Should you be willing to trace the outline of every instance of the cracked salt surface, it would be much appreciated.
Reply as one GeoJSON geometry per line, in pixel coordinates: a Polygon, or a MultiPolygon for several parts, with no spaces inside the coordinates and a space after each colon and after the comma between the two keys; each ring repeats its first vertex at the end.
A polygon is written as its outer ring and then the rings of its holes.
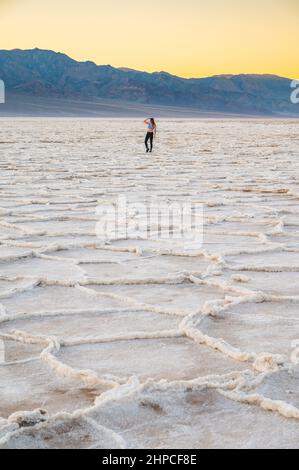
{"type": "Polygon", "coordinates": [[[185,120],[161,122],[154,153],[149,157],[137,148],[136,139],[144,140],[141,127],[133,120],[8,119],[2,122],[3,144],[0,155],[0,338],[5,348],[4,362],[0,362],[0,448],[298,448],[299,432],[298,366],[292,362],[295,340],[299,340],[299,256],[298,189],[299,171],[296,121],[216,121],[185,120]],[[127,194],[132,201],[145,201],[152,196],[161,201],[204,204],[204,243],[198,250],[186,250],[179,240],[117,239],[105,244],[95,235],[96,207],[102,200],[113,201],[118,194],[127,194]],[[180,140],[175,139],[173,127],[180,140]]]}

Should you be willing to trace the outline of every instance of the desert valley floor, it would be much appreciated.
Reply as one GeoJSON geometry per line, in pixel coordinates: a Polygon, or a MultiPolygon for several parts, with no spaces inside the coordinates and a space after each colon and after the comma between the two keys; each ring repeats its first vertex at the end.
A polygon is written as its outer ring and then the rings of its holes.
{"type": "Polygon", "coordinates": [[[138,119],[27,119],[1,119],[0,149],[0,448],[273,448],[299,448],[299,121],[277,120],[161,120],[153,154],[144,154],[144,127],[138,119]],[[200,247],[187,247],[180,239],[121,236],[105,240],[96,231],[101,205],[113,204],[120,194],[145,204],[152,200],[203,207],[203,241],[200,247]]]}

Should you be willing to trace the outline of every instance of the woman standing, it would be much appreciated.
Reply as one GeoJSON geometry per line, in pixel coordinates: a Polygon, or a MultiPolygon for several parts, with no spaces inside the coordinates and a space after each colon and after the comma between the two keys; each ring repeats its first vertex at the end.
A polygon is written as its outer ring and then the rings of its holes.
{"type": "Polygon", "coordinates": [[[153,146],[153,139],[156,134],[156,131],[157,127],[154,118],[149,118],[144,121],[144,122],[147,126],[148,130],[145,139],[146,152],[152,152],[153,146]],[[148,141],[150,141],[150,149],[148,146],[148,141]]]}

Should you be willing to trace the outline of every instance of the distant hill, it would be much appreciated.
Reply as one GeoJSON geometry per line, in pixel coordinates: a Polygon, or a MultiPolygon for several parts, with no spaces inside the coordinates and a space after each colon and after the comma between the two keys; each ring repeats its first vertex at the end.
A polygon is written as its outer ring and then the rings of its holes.
{"type": "Polygon", "coordinates": [[[183,107],[201,113],[282,116],[299,116],[299,105],[292,104],[290,100],[291,89],[289,79],[271,75],[223,75],[206,78],[185,79],[163,72],[150,73],[138,71],[127,68],[115,68],[109,65],[97,65],[92,62],[77,62],[64,54],[45,50],[36,49],[32,50],[0,50],[0,79],[4,80],[8,96],[17,96],[21,95],[27,98],[24,103],[28,102],[28,97],[33,97],[36,104],[39,98],[53,98],[56,102],[70,100],[93,102],[97,100],[109,100],[113,102],[124,102],[135,103],[145,106],[152,106],[183,107]]]}

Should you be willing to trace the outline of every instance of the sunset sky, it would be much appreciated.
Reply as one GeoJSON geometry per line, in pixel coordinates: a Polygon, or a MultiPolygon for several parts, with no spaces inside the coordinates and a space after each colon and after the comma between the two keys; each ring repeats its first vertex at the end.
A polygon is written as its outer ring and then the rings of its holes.
{"type": "Polygon", "coordinates": [[[258,73],[270,73],[295,78],[299,77],[298,43],[299,35],[299,0],[97,0],[0,0],[0,24],[1,36],[0,49],[20,48],[25,49],[37,47],[63,52],[78,60],[92,60],[99,64],[110,64],[117,67],[124,66],[147,71],[157,71],[164,70],[174,74],[189,77],[198,77],[219,74],[258,73]]]}

